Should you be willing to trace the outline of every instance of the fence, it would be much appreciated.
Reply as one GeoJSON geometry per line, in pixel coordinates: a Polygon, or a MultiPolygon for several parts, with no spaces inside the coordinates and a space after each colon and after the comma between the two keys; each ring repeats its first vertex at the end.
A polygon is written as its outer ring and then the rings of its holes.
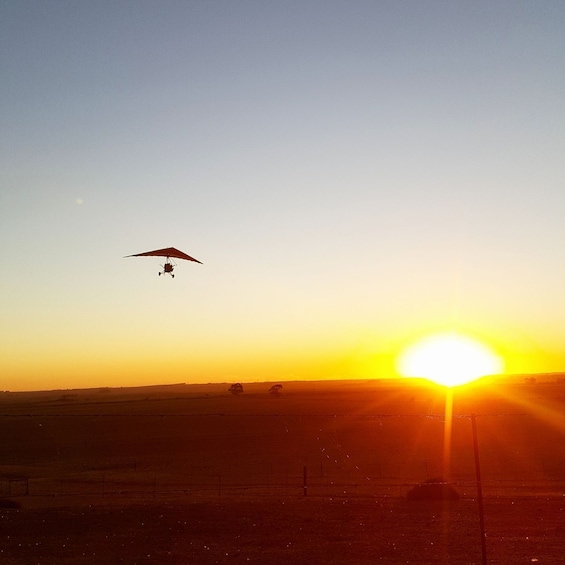
{"type": "MultiPolygon", "coordinates": [[[[405,497],[410,489],[422,482],[421,478],[368,476],[356,477],[321,475],[320,469],[304,467],[280,473],[251,473],[246,476],[221,470],[184,477],[172,476],[165,472],[149,472],[141,470],[134,470],[123,472],[90,473],[49,477],[15,477],[0,476],[0,496],[6,497],[43,496],[129,497],[184,496],[190,495],[203,496],[291,496],[400,498],[405,497]]],[[[565,497],[565,480],[500,479],[482,481],[482,493],[485,498],[520,497],[565,497]]],[[[450,483],[462,498],[474,499],[477,495],[477,485],[475,480],[453,478],[450,483]]]]}
{"type": "MultiPolygon", "coordinates": [[[[446,472],[445,429],[442,415],[346,414],[305,414],[209,414],[193,416],[166,414],[149,415],[19,416],[0,418],[6,431],[0,462],[0,497],[47,496],[145,497],[194,495],[219,496],[251,495],[255,496],[404,497],[415,484],[446,475],[462,498],[477,497],[475,462],[468,416],[455,416],[452,422],[449,467],[446,472]]],[[[549,420],[526,418],[521,414],[487,414],[482,417],[479,432],[482,473],[482,492],[484,497],[528,497],[565,496],[565,448],[562,441],[563,416],[558,412],[549,420]]]]}

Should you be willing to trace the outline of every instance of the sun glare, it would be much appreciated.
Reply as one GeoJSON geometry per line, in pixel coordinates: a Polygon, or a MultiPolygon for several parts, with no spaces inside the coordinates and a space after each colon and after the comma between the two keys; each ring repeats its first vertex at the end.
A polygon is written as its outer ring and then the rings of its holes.
{"type": "Polygon", "coordinates": [[[400,356],[397,363],[398,372],[405,377],[418,377],[425,378],[442,385],[449,387],[461,385],[486,375],[498,374],[502,372],[502,360],[491,350],[486,346],[470,338],[454,333],[447,333],[427,337],[407,348],[400,356]]]}

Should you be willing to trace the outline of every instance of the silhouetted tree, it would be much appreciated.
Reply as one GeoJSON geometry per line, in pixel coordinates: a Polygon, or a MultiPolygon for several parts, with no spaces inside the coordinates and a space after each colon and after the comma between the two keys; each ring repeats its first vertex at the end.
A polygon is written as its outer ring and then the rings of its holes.
{"type": "Polygon", "coordinates": [[[243,393],[243,387],[241,383],[234,383],[228,389],[231,394],[236,395],[243,393]]]}
{"type": "Polygon", "coordinates": [[[283,388],[281,384],[276,384],[272,386],[271,386],[269,390],[269,393],[274,396],[279,396],[280,394],[281,389],[283,388]]]}

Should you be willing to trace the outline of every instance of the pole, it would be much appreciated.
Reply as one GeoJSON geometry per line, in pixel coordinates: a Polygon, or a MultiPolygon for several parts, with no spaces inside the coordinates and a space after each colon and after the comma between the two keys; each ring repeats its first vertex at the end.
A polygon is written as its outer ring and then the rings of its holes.
{"type": "Polygon", "coordinates": [[[303,495],[306,496],[307,496],[307,488],[308,490],[307,483],[307,468],[305,465],[303,468],[303,495]]]}
{"type": "Polygon", "coordinates": [[[477,435],[475,414],[471,414],[471,418],[473,438],[473,442],[475,461],[477,492],[479,511],[482,555],[482,564],[487,565],[486,536],[484,518],[484,511],[482,493],[482,488],[480,467],[477,435]]]}

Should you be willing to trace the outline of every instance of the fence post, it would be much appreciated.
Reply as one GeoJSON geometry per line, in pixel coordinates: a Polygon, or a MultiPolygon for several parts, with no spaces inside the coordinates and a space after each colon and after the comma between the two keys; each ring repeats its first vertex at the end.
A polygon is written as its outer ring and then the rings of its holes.
{"type": "Polygon", "coordinates": [[[487,565],[486,538],[484,518],[484,513],[482,493],[482,488],[480,467],[477,435],[475,414],[471,414],[472,431],[475,462],[477,493],[479,512],[481,537],[482,559],[483,565],[487,565]]]}
{"type": "Polygon", "coordinates": [[[305,465],[303,468],[303,495],[306,496],[307,496],[307,488],[308,490],[307,481],[307,468],[305,465]]]}

